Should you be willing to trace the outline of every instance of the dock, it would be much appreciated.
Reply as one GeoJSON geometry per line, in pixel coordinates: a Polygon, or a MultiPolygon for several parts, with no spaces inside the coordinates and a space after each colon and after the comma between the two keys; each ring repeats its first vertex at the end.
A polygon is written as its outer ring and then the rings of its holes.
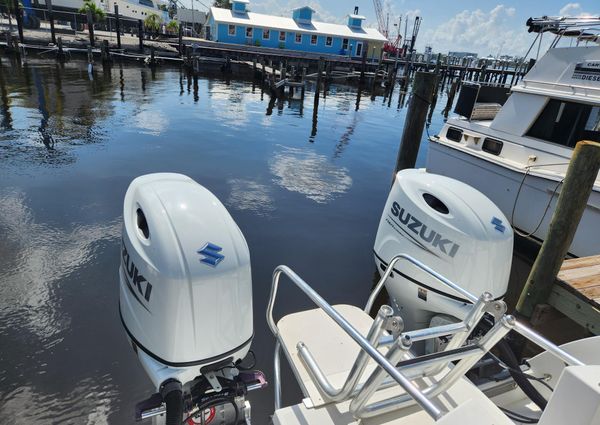
{"type": "Polygon", "coordinates": [[[582,326],[595,335],[600,335],[600,255],[564,260],[547,303],[582,326]]]}

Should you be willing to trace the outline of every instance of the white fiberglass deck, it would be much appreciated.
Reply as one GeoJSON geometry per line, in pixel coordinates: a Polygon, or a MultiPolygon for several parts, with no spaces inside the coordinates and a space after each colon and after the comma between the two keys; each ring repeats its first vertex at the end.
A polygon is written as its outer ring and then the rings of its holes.
{"type": "MultiPolygon", "coordinates": [[[[287,315],[278,322],[279,333],[283,350],[307,399],[301,404],[287,407],[276,411],[273,420],[274,425],[337,424],[409,424],[414,425],[435,423],[433,419],[416,404],[406,408],[372,418],[359,420],[355,419],[349,410],[350,400],[340,403],[327,403],[326,399],[314,384],[303,362],[299,357],[296,345],[301,341],[308,347],[324,374],[334,387],[341,388],[359,352],[359,346],[319,308],[287,315]]],[[[478,408],[469,410],[470,414],[484,414],[498,425],[512,424],[490,400],[475,386],[463,377],[447,391],[433,400],[451,412],[460,405],[472,405],[478,408]]],[[[366,335],[373,321],[371,317],[362,310],[354,306],[346,305],[335,305],[335,309],[362,334],[366,335]]],[[[371,401],[383,400],[405,392],[398,385],[376,392],[371,401]]],[[[364,383],[375,367],[375,363],[370,361],[359,383],[364,383]]],[[[421,381],[428,386],[436,381],[432,378],[421,381]]],[[[388,348],[379,348],[383,354],[388,348]]]]}

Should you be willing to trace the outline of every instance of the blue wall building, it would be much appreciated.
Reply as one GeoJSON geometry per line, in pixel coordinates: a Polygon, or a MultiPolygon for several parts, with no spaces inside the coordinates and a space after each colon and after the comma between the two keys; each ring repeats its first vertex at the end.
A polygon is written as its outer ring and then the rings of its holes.
{"type": "Polygon", "coordinates": [[[214,7],[210,9],[205,27],[207,39],[219,42],[303,51],[324,54],[360,57],[368,47],[367,57],[373,56],[378,57],[386,38],[376,29],[362,27],[365,17],[355,14],[347,15],[347,25],[342,25],[313,21],[312,17],[314,10],[307,6],[294,9],[290,18],[254,13],[248,10],[249,0],[232,0],[232,10],[214,7]]]}

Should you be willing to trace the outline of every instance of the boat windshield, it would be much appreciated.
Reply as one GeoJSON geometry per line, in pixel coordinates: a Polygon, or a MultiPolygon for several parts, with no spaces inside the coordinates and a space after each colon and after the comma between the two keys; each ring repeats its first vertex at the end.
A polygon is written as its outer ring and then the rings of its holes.
{"type": "Polygon", "coordinates": [[[145,6],[149,7],[154,8],[154,4],[152,0],[139,0],[139,4],[145,6]]]}
{"type": "Polygon", "coordinates": [[[527,136],[533,137],[573,148],[577,142],[581,140],[588,140],[600,142],[600,107],[584,104],[559,100],[555,99],[551,99],[546,105],[544,109],[527,133],[527,136]]]}

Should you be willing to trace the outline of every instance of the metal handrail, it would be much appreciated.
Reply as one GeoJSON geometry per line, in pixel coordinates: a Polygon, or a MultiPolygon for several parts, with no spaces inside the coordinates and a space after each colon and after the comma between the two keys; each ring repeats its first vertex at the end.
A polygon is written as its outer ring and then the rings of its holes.
{"type": "Polygon", "coordinates": [[[477,302],[478,298],[458,285],[437,272],[418,260],[406,254],[399,254],[392,258],[387,267],[384,274],[379,281],[369,297],[364,309],[365,312],[369,313],[375,300],[379,294],[385,282],[392,272],[394,267],[397,262],[403,259],[408,261],[417,267],[424,271],[462,295],[466,299],[473,303],[477,302]]]}
{"type": "MultiPolygon", "coordinates": [[[[280,277],[283,273],[306,295],[333,320],[386,372],[420,405],[422,409],[430,415],[433,419],[438,420],[443,416],[443,412],[430,400],[402,373],[381,353],[363,337],[360,333],[314,290],[303,280],[287,266],[278,266],[275,270],[273,276],[271,292],[267,310],[267,321],[275,337],[279,340],[279,332],[273,318],[273,307],[277,292],[280,277]]],[[[278,380],[275,384],[277,388],[280,384],[278,380]]]]}

